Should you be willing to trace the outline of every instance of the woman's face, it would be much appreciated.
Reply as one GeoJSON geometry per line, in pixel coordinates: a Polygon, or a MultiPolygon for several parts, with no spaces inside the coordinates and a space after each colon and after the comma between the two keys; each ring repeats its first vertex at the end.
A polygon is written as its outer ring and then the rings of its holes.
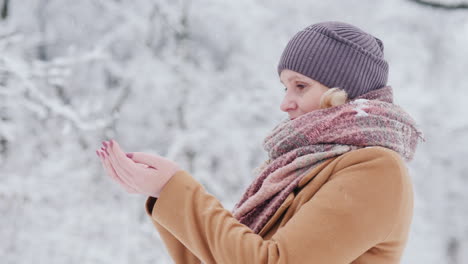
{"type": "Polygon", "coordinates": [[[281,110],[288,113],[290,118],[294,119],[303,114],[319,109],[320,101],[321,97],[329,88],[319,82],[299,73],[285,68],[280,75],[280,81],[285,87],[285,95],[280,107],[281,110]]]}

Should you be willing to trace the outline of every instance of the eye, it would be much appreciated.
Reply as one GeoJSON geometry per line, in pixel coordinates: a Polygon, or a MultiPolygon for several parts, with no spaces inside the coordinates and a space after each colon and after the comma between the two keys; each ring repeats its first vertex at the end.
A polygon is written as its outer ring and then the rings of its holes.
{"type": "Polygon", "coordinates": [[[305,85],[301,84],[300,84],[296,85],[296,86],[301,89],[305,88],[305,85]]]}

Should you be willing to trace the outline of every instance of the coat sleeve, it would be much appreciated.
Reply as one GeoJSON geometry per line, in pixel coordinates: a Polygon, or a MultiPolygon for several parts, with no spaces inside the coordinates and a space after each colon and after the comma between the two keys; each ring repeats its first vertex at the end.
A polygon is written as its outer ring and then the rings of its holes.
{"type": "MultiPolygon", "coordinates": [[[[336,164],[329,179],[310,200],[303,204],[293,217],[268,240],[264,239],[233,217],[230,211],[226,210],[215,197],[210,194],[186,171],[178,171],[166,185],[152,211],[152,219],[173,235],[166,238],[176,239],[204,263],[315,263],[342,264],[351,262],[379,242],[383,241],[391,232],[401,212],[403,192],[407,192],[403,178],[407,177],[406,166],[397,156],[377,148],[352,155],[344,154],[336,164]]],[[[170,250],[174,256],[182,246],[173,241],[174,249],[170,250]]],[[[184,257],[187,251],[183,249],[181,253],[184,257]]]]}
{"type": "MultiPolygon", "coordinates": [[[[166,246],[170,255],[174,261],[175,264],[201,264],[200,260],[191,252],[172,234],[153,219],[151,219],[153,224],[159,233],[161,238],[166,246]]],[[[151,217],[153,208],[157,198],[149,196],[146,201],[145,208],[147,214],[151,217]]]]}

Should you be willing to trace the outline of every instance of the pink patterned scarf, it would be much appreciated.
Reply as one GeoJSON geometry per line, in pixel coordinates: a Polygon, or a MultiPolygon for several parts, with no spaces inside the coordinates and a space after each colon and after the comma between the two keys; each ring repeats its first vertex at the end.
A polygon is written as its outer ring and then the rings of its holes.
{"type": "Polygon", "coordinates": [[[302,177],[306,175],[312,169],[327,159],[341,155],[349,151],[369,146],[381,146],[397,151],[407,162],[413,159],[419,137],[424,140],[422,132],[417,128],[414,119],[400,107],[393,103],[393,93],[391,85],[360,96],[340,106],[316,110],[305,114],[293,120],[285,119],[278,124],[265,139],[263,146],[269,155],[269,159],[256,169],[256,177],[235,206],[232,212],[235,218],[252,229],[255,233],[259,232],[276,211],[288,195],[298,184],[302,177]]]}

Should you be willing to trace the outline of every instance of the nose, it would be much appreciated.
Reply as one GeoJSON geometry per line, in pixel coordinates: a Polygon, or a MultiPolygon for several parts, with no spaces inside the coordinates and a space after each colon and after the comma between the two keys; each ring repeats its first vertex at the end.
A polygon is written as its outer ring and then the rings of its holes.
{"type": "Polygon", "coordinates": [[[280,106],[280,109],[285,112],[289,112],[296,109],[297,105],[293,97],[291,96],[285,95],[285,96],[280,106]]]}

